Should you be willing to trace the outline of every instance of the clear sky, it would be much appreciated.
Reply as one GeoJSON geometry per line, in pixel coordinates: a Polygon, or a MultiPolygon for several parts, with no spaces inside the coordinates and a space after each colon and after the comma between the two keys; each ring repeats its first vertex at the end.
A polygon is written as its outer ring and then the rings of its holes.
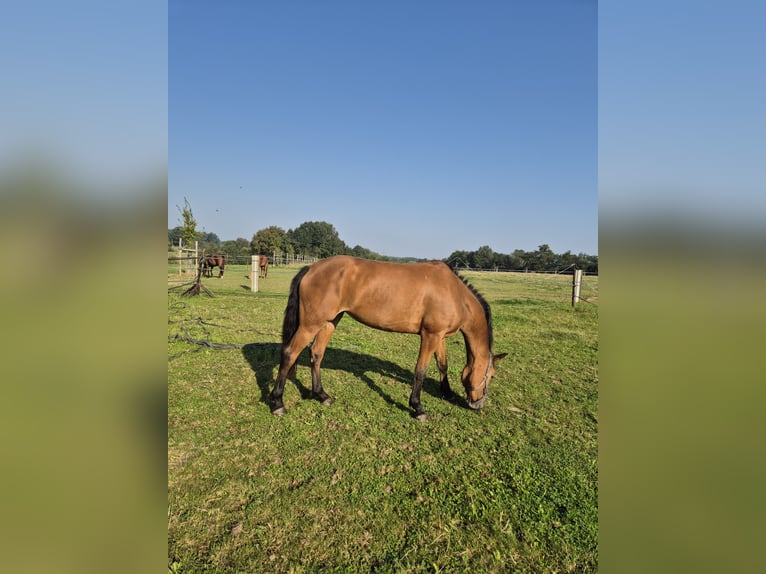
{"type": "Polygon", "coordinates": [[[129,188],[165,177],[167,158],[167,58],[168,22],[166,6],[156,0],[118,0],[107,2],[92,0],[31,0],[4,3],[0,25],[0,69],[4,71],[0,96],[0,171],[35,158],[52,163],[62,176],[88,180],[90,188],[108,202],[129,188]]]}
{"type": "Polygon", "coordinates": [[[169,4],[168,227],[179,225],[184,198],[188,198],[200,230],[216,233],[220,239],[250,238],[260,229],[275,225],[287,230],[307,221],[329,221],[349,247],[360,245],[385,255],[444,258],[456,249],[474,250],[485,244],[502,254],[547,243],[554,251],[597,254],[597,2],[565,0],[525,1],[418,1],[360,2],[336,0],[275,2],[171,0],[169,4]]]}
{"type": "Polygon", "coordinates": [[[661,213],[693,222],[714,220],[733,229],[743,225],[766,228],[766,147],[763,142],[766,132],[766,76],[764,72],[766,3],[761,0],[714,1],[680,0],[646,0],[642,2],[599,2],[599,199],[602,217],[651,216],[661,213]]]}

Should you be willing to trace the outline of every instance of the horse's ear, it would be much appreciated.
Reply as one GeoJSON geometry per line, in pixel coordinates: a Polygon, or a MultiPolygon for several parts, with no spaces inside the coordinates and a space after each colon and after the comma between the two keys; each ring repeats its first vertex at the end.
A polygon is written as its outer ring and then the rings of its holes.
{"type": "Polygon", "coordinates": [[[504,358],[509,354],[507,353],[500,353],[502,354],[493,355],[493,364],[500,360],[504,358]]]}

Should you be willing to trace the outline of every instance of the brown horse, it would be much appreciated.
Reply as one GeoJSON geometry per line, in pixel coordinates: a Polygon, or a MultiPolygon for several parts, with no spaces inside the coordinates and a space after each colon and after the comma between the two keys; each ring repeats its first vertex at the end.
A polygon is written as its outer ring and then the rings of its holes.
{"type": "Polygon", "coordinates": [[[260,277],[266,278],[268,273],[268,257],[264,255],[260,255],[259,258],[260,277]]]}
{"type": "Polygon", "coordinates": [[[461,374],[469,408],[477,410],[484,406],[489,383],[495,372],[494,363],[508,354],[492,355],[493,334],[489,305],[477,291],[441,261],[406,264],[388,263],[337,255],[301,269],[292,281],[283,323],[281,362],[272,393],[272,413],[281,417],[286,411],[282,399],[286,379],[294,374],[298,356],[311,340],[310,354],[313,396],[328,406],[334,400],[323,390],[320,377],[320,366],[328,343],[344,312],[369,327],[393,332],[419,334],[421,342],[409,404],[420,421],[428,419],[420,401],[421,388],[432,354],[436,358],[443,396],[452,395],[447,376],[446,338],[461,330],[466,344],[467,362],[461,374]]]}
{"type": "Polygon", "coordinates": [[[227,256],[218,254],[219,255],[208,255],[200,259],[200,269],[205,276],[210,277],[212,276],[212,269],[217,266],[219,269],[218,279],[222,277],[224,273],[225,264],[227,256]]]}

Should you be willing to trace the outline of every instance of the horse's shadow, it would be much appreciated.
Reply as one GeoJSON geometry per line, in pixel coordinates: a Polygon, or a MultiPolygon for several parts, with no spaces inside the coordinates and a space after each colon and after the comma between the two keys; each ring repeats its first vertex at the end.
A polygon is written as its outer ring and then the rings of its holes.
{"type": "MultiPolygon", "coordinates": [[[[389,404],[405,412],[410,412],[406,398],[398,399],[387,393],[368,373],[375,373],[404,384],[411,388],[415,373],[392,362],[374,356],[347,350],[327,347],[321,366],[323,372],[327,370],[342,370],[361,380],[389,404]]],[[[279,365],[281,353],[281,345],[277,343],[253,343],[243,346],[242,353],[254,372],[257,384],[261,392],[260,402],[271,405],[270,395],[274,380],[274,376],[279,365]]],[[[311,398],[311,379],[308,352],[304,350],[299,356],[297,365],[302,368],[297,370],[294,378],[290,379],[295,385],[304,401],[311,398]]],[[[423,392],[438,398],[456,402],[456,395],[449,397],[443,397],[438,381],[426,377],[423,384],[423,392]]],[[[332,396],[332,389],[325,386],[325,390],[332,396]]]]}

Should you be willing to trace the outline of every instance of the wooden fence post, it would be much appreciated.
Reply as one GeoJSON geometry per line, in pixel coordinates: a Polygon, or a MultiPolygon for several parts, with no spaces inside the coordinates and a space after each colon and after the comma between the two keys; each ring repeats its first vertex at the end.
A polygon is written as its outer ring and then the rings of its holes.
{"type": "Polygon", "coordinates": [[[576,268],[573,273],[572,306],[576,303],[580,301],[580,291],[582,279],[582,270],[576,268]]]}

